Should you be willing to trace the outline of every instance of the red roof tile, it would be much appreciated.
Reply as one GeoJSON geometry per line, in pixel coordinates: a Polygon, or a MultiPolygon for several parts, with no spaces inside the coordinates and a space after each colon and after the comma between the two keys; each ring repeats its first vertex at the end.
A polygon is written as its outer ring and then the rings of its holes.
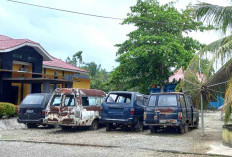
{"type": "Polygon", "coordinates": [[[9,37],[1,35],[0,36],[0,50],[4,50],[12,48],[23,44],[26,43],[36,44],[39,45],[39,44],[33,41],[26,39],[13,39],[9,37]]]}
{"type": "Polygon", "coordinates": [[[56,68],[61,68],[71,70],[85,72],[89,72],[85,70],[77,67],[73,65],[67,63],[61,60],[54,57],[53,56],[53,61],[43,61],[43,65],[56,68]]]}

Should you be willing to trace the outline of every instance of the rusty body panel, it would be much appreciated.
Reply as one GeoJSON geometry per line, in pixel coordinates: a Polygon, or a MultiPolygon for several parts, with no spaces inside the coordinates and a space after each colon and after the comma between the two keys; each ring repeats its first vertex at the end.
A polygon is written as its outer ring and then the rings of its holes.
{"type": "Polygon", "coordinates": [[[46,114],[44,122],[48,124],[58,125],[63,126],[91,126],[93,121],[96,120],[98,121],[100,114],[101,110],[101,104],[103,101],[104,96],[105,98],[105,94],[104,92],[100,90],[90,89],[84,89],[64,88],[60,88],[62,89],[57,89],[55,90],[51,99],[46,109],[46,114]]]}

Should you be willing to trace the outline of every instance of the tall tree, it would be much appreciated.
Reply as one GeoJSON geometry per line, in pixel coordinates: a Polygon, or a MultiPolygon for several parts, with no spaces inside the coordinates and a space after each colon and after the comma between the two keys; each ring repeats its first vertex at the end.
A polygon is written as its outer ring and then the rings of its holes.
{"type": "Polygon", "coordinates": [[[100,89],[106,92],[108,92],[110,89],[110,87],[108,83],[109,73],[105,71],[107,70],[101,68],[101,65],[97,65],[95,62],[91,62],[89,63],[85,63],[85,66],[81,67],[84,69],[88,70],[90,73],[90,80],[91,78],[90,87],[93,89],[100,89]]]}
{"type": "Polygon", "coordinates": [[[171,69],[177,69],[181,67],[186,67],[196,51],[203,47],[199,42],[189,37],[184,36],[183,33],[187,33],[196,30],[201,30],[208,29],[208,27],[204,27],[201,22],[194,22],[190,8],[180,12],[170,4],[161,5],[155,0],[145,0],[147,1],[138,0],[136,5],[131,7],[131,12],[122,24],[132,24],[138,29],[128,34],[129,39],[121,44],[115,45],[119,48],[117,54],[117,61],[121,64],[111,73],[110,82],[114,90],[137,90],[141,92],[147,92],[149,87],[150,87],[154,84],[162,86],[166,83],[172,71],[171,69]]]}
{"type": "Polygon", "coordinates": [[[75,66],[76,66],[80,67],[83,61],[82,54],[84,52],[81,51],[79,51],[75,53],[72,57],[72,59],[69,58],[71,57],[67,57],[66,62],[75,66]]]}

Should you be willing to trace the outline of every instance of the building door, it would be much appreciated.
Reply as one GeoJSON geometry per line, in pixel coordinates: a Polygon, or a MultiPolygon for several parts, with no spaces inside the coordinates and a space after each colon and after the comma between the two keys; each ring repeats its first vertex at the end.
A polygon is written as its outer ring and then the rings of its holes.
{"type": "Polygon", "coordinates": [[[12,103],[16,105],[18,104],[18,86],[13,86],[11,87],[12,95],[10,101],[10,103],[12,103]]]}

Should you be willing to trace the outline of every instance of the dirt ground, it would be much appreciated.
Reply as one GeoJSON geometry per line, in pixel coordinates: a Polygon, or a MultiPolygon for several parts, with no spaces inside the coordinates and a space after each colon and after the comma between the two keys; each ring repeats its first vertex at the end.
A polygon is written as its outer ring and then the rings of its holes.
{"type": "Polygon", "coordinates": [[[119,130],[115,131],[107,132],[102,128],[96,131],[88,131],[88,129],[76,129],[67,131],[63,131],[59,128],[49,129],[45,127],[40,127],[36,129],[28,129],[23,125],[16,124],[16,119],[6,120],[0,120],[0,153],[8,145],[13,145],[16,147],[19,145],[32,145],[36,147],[41,147],[41,145],[46,145],[46,147],[60,147],[70,149],[74,152],[78,147],[79,153],[83,151],[82,156],[86,153],[85,149],[89,149],[88,153],[93,155],[96,150],[103,149],[95,156],[125,156],[123,155],[132,156],[154,156],[154,154],[161,156],[195,156],[199,155],[203,156],[219,154],[223,155],[232,156],[232,148],[227,147],[222,145],[222,127],[223,123],[219,111],[209,111],[204,113],[205,131],[205,136],[201,136],[201,123],[199,129],[193,129],[184,134],[180,134],[174,130],[162,130],[155,134],[151,134],[149,130],[140,133],[136,133],[132,131],[119,130]],[[120,155],[117,153],[120,152],[120,155]]]}

